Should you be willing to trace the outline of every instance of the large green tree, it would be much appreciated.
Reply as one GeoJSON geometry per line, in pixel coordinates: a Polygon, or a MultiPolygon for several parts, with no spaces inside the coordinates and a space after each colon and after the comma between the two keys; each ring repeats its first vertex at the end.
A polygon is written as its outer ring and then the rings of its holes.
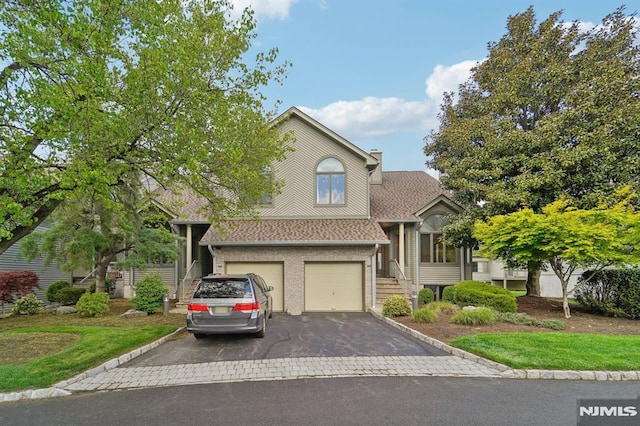
{"type": "Polygon", "coordinates": [[[577,269],[599,270],[609,266],[628,266],[640,263],[640,213],[634,211],[627,199],[610,208],[602,207],[587,210],[571,207],[566,200],[560,200],[542,208],[542,213],[535,213],[532,209],[528,208],[510,214],[493,216],[486,221],[477,221],[474,228],[474,234],[482,243],[482,252],[492,258],[499,258],[511,265],[522,265],[533,261],[544,266],[548,265],[559,279],[562,289],[564,314],[566,318],[570,317],[568,298],[572,290],[568,288],[571,277],[577,269]]]}
{"type": "Polygon", "coordinates": [[[97,192],[92,194],[76,193],[62,202],[50,217],[51,227],[44,231],[35,231],[25,237],[20,247],[22,254],[29,260],[39,255],[44,257],[46,263],[56,262],[62,270],[70,272],[79,268],[91,270],[96,275],[96,291],[104,291],[107,272],[111,263],[116,262],[129,267],[146,267],[150,264],[174,261],[178,256],[177,237],[171,233],[168,225],[169,217],[158,218],[159,214],[151,207],[144,208],[141,184],[138,179],[128,179],[129,183],[125,182],[110,188],[107,196],[97,192]]]}
{"type": "MultiPolygon", "coordinates": [[[[538,24],[532,7],[523,12],[508,18],[506,34],[497,42],[488,44],[489,56],[473,69],[470,79],[460,87],[457,97],[452,93],[446,94],[440,116],[440,127],[426,138],[425,151],[429,166],[441,172],[441,182],[466,209],[445,230],[450,241],[459,244],[476,244],[471,231],[475,220],[528,208],[540,213],[542,207],[564,196],[578,207],[590,208],[612,196],[616,189],[628,184],[637,188],[640,183],[640,60],[633,18],[620,9],[605,18],[600,26],[583,32],[577,23],[564,23],[559,11],[538,24]]],[[[539,294],[539,264],[532,260],[528,265],[527,289],[529,294],[539,294]]]]}
{"type": "Polygon", "coordinates": [[[274,190],[274,181],[264,178],[262,171],[285,154],[286,136],[268,124],[276,111],[266,110],[261,88],[273,81],[282,82],[289,63],[276,64],[277,49],[258,53],[254,59],[248,56],[255,34],[255,20],[248,9],[237,20],[231,18],[229,2],[215,0],[53,0],[31,1],[5,0],[0,12],[0,253],[33,230],[67,198],[93,196],[109,197],[110,188],[122,184],[124,176],[138,175],[150,177],[160,185],[188,187],[210,202],[211,222],[253,211],[250,201],[274,190]]]}

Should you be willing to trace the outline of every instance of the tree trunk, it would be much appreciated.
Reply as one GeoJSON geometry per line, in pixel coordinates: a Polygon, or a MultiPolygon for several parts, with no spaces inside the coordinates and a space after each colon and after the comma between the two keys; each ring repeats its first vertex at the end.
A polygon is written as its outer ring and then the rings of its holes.
{"type": "Polygon", "coordinates": [[[96,269],[96,292],[104,292],[105,290],[105,285],[107,268],[101,264],[99,264],[96,269]]]}
{"type": "Polygon", "coordinates": [[[526,296],[540,296],[540,265],[536,262],[529,262],[528,267],[528,271],[526,285],[526,296]]]}
{"type": "Polygon", "coordinates": [[[568,290],[567,292],[568,284],[568,280],[567,282],[563,281],[561,281],[562,286],[563,300],[563,309],[565,317],[565,318],[569,319],[571,317],[569,304],[568,303],[568,290]]]}

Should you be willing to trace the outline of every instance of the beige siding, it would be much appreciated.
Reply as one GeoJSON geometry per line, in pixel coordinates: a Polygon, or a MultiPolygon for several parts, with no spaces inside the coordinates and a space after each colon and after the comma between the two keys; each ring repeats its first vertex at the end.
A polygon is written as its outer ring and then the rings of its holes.
{"type": "Polygon", "coordinates": [[[419,271],[420,281],[420,286],[432,284],[437,284],[454,285],[462,280],[461,277],[461,269],[459,263],[451,266],[421,266],[419,271]]]}
{"type": "Polygon", "coordinates": [[[287,158],[282,162],[274,166],[277,177],[286,183],[281,193],[273,199],[273,206],[260,209],[261,216],[265,218],[367,218],[369,214],[369,195],[368,172],[364,159],[358,156],[341,144],[330,139],[314,128],[294,116],[283,124],[283,131],[292,130],[295,138],[294,147],[295,151],[287,154],[287,158]],[[330,207],[316,205],[316,195],[315,170],[318,163],[323,159],[330,156],[337,158],[342,162],[345,168],[346,190],[346,204],[342,206],[330,207]]]}

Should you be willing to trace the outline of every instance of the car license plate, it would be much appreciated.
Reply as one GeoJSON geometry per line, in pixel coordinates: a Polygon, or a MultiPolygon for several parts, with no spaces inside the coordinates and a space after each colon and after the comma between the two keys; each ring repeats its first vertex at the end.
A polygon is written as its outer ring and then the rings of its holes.
{"type": "Polygon", "coordinates": [[[214,313],[217,314],[224,314],[228,313],[228,308],[225,306],[218,306],[214,307],[214,313]]]}

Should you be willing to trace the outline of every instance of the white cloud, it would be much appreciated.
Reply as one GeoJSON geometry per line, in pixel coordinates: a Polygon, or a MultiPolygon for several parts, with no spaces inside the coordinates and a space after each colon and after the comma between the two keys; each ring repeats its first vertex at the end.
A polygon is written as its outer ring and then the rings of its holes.
{"type": "Polygon", "coordinates": [[[360,100],[352,101],[338,101],[318,109],[314,109],[302,106],[300,109],[333,130],[349,139],[367,139],[385,136],[397,132],[419,130],[423,131],[429,127],[430,121],[435,115],[436,105],[429,101],[408,101],[402,98],[392,97],[386,98],[366,97],[360,100]]]}
{"type": "Polygon", "coordinates": [[[277,19],[283,20],[288,18],[291,6],[300,0],[232,0],[231,2],[234,8],[234,14],[239,15],[245,8],[250,7],[255,13],[256,20],[260,20],[260,18],[277,19]]]}
{"type": "Polygon", "coordinates": [[[451,66],[437,65],[426,81],[426,98],[418,101],[412,101],[397,97],[380,98],[376,97],[366,97],[359,100],[347,101],[341,100],[316,109],[303,106],[298,107],[323,124],[352,141],[380,138],[396,133],[405,132],[421,132],[426,135],[429,130],[438,126],[437,115],[442,98],[442,94],[446,91],[457,91],[458,85],[467,80],[470,74],[470,70],[478,61],[465,61],[451,66]]]}
{"type": "Polygon", "coordinates": [[[426,79],[426,90],[425,92],[430,99],[436,99],[440,101],[444,92],[457,92],[459,85],[464,82],[470,77],[472,68],[478,64],[478,61],[468,60],[449,66],[441,65],[437,65],[430,76],[426,79]]]}

